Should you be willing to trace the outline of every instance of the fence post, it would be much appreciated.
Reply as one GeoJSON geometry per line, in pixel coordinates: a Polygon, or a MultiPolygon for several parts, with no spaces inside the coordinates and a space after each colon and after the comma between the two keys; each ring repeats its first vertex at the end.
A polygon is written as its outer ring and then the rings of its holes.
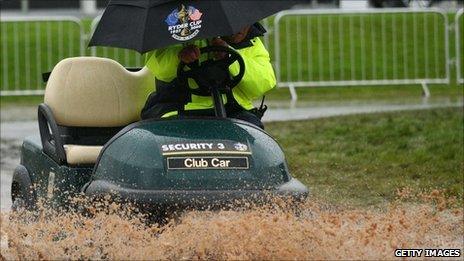
{"type": "Polygon", "coordinates": [[[445,49],[447,65],[446,66],[446,70],[447,84],[450,85],[451,81],[451,72],[450,74],[451,69],[450,46],[449,36],[450,32],[450,30],[454,29],[451,27],[450,27],[448,18],[447,14],[442,11],[442,14],[445,20],[445,49]]]}
{"type": "Polygon", "coordinates": [[[23,13],[27,13],[29,10],[29,0],[21,0],[21,10],[23,13]]]}
{"type": "Polygon", "coordinates": [[[464,84],[464,79],[462,74],[461,76],[461,67],[462,65],[461,48],[462,41],[460,33],[461,27],[459,22],[464,12],[464,11],[463,7],[456,13],[454,22],[455,28],[455,41],[456,55],[455,59],[456,63],[456,80],[458,84],[464,84]]]}
{"type": "Polygon", "coordinates": [[[426,82],[422,82],[421,87],[422,85],[422,91],[423,95],[425,98],[429,98],[430,96],[430,92],[428,86],[426,82]]]}
{"type": "Polygon", "coordinates": [[[298,100],[298,96],[294,85],[293,84],[289,84],[289,90],[291,95],[291,99],[294,103],[295,102],[298,100]]]}
{"type": "Polygon", "coordinates": [[[80,3],[81,10],[84,14],[89,15],[95,14],[97,11],[97,4],[95,0],[81,0],[80,3]]]}

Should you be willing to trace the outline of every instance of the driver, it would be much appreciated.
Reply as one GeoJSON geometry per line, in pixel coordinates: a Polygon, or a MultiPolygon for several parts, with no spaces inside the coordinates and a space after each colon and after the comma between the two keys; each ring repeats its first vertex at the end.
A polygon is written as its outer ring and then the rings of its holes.
{"type": "MultiPolygon", "coordinates": [[[[244,120],[263,128],[261,118],[265,110],[262,105],[260,109],[254,107],[252,101],[262,96],[276,86],[276,80],[268,52],[259,38],[266,32],[262,25],[256,23],[244,28],[238,33],[231,36],[210,40],[197,40],[191,45],[177,45],[155,50],[148,54],[146,66],[151,70],[155,77],[156,91],[151,94],[146,103],[141,115],[142,119],[168,117],[177,115],[179,108],[184,108],[183,115],[196,116],[214,116],[213,101],[210,96],[200,96],[189,93],[187,89],[180,84],[177,78],[177,67],[181,61],[188,64],[200,59],[205,59],[207,55],[200,56],[200,48],[210,45],[223,46],[228,46],[236,50],[242,57],[245,63],[245,73],[242,79],[232,90],[232,97],[224,95],[223,99],[228,117],[244,120]]],[[[229,67],[231,75],[238,75],[240,65],[236,62],[229,67]]],[[[189,79],[188,84],[191,89],[198,88],[194,80],[189,79]]],[[[216,52],[215,59],[223,58],[224,54],[216,52]]]]}

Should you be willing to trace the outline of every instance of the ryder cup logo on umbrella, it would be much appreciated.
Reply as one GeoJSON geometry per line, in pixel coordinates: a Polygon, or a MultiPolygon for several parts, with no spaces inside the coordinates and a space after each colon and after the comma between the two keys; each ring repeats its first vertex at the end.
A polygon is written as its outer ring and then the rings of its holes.
{"type": "Polygon", "coordinates": [[[192,6],[188,6],[188,9],[182,4],[180,10],[174,9],[167,17],[165,21],[168,25],[168,30],[173,38],[180,41],[186,41],[191,39],[197,35],[200,31],[202,24],[201,18],[203,14],[199,10],[192,6]]]}

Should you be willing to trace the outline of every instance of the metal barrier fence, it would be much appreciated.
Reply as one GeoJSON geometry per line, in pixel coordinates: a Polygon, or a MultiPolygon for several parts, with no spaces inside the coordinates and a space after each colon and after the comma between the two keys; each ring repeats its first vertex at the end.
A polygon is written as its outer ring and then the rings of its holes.
{"type": "Polygon", "coordinates": [[[427,94],[426,84],[450,84],[450,64],[448,19],[447,14],[438,10],[422,9],[418,10],[404,9],[377,9],[364,11],[322,10],[290,10],[281,12],[276,15],[274,22],[274,51],[276,75],[279,87],[289,87],[293,99],[298,98],[294,87],[338,86],[361,85],[393,85],[422,84],[427,94]]]}
{"type": "MultiPolygon", "coordinates": [[[[450,52],[448,15],[444,12],[433,9],[412,10],[408,9],[377,9],[362,11],[325,10],[294,10],[284,11],[262,22],[269,32],[263,39],[270,52],[276,71],[279,87],[289,87],[293,99],[297,98],[295,87],[365,85],[450,84],[450,52]]],[[[99,47],[85,48],[89,36],[80,20],[74,17],[1,17],[2,40],[0,82],[0,96],[43,94],[42,72],[50,71],[57,62],[66,57],[89,55],[111,58],[128,67],[138,67],[144,64],[143,56],[134,51],[112,48],[99,47]]],[[[458,82],[463,84],[462,61],[462,22],[462,9],[455,15],[456,45],[456,62],[458,82]]],[[[90,33],[94,30],[100,18],[96,17],[92,22],[90,33]]]]}
{"type": "Polygon", "coordinates": [[[462,42],[462,38],[464,34],[464,27],[463,25],[464,21],[461,21],[464,13],[464,9],[460,9],[457,13],[455,17],[455,35],[456,43],[455,41],[456,55],[456,72],[457,82],[460,84],[464,84],[464,80],[463,63],[463,59],[462,55],[464,52],[464,46],[462,42]]]}
{"type": "Polygon", "coordinates": [[[2,34],[1,45],[1,64],[2,68],[0,72],[1,83],[0,96],[15,95],[32,95],[43,94],[42,73],[51,70],[57,62],[66,57],[81,56],[85,54],[83,40],[84,28],[80,20],[75,17],[64,16],[60,17],[1,17],[1,30],[2,34]]]}

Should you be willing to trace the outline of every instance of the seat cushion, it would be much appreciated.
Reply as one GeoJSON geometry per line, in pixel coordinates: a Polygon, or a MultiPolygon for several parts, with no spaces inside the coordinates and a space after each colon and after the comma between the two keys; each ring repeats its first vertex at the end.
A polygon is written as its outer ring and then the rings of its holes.
{"type": "Polygon", "coordinates": [[[70,165],[82,165],[95,164],[98,157],[103,147],[104,146],[93,146],[73,145],[64,145],[66,156],[67,163],[70,165]]]}
{"type": "Polygon", "coordinates": [[[137,72],[131,72],[115,61],[106,58],[92,57],[75,57],[62,60],[54,67],[46,86],[44,101],[51,109],[58,125],[80,127],[115,127],[124,126],[136,121],[140,120],[140,113],[148,96],[154,89],[154,78],[151,72],[146,67],[137,72]]]}

